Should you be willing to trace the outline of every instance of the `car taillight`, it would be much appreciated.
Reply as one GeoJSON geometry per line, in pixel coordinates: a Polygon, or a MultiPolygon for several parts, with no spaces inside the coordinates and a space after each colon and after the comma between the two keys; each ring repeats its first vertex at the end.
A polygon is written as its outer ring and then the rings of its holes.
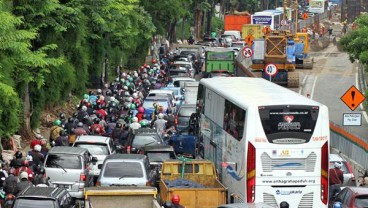
{"type": "Polygon", "coordinates": [[[174,122],[176,127],[178,124],[178,116],[176,116],[174,122]]]}
{"type": "Polygon", "coordinates": [[[329,160],[328,155],[329,157],[329,149],[328,142],[327,142],[322,146],[321,151],[321,201],[325,204],[327,205],[328,199],[328,177],[329,160]]]}
{"type": "Polygon", "coordinates": [[[131,152],[131,146],[127,146],[127,154],[130,154],[131,152]]]}
{"type": "Polygon", "coordinates": [[[97,181],[95,185],[95,186],[99,186],[97,187],[101,186],[101,182],[99,181],[97,181]]]}
{"type": "Polygon", "coordinates": [[[247,202],[253,202],[255,198],[255,181],[256,169],[255,171],[256,163],[256,151],[254,146],[249,142],[248,144],[247,161],[247,179],[246,183],[247,187],[247,202]]]}
{"type": "Polygon", "coordinates": [[[81,175],[80,173],[80,181],[86,181],[86,176],[83,172],[81,175]]]}

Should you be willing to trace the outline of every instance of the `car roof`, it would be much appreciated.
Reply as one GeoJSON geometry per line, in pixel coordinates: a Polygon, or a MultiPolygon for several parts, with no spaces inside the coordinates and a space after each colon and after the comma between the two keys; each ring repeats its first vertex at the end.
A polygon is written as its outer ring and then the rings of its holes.
{"type": "Polygon", "coordinates": [[[146,153],[148,151],[154,152],[158,151],[156,152],[165,151],[174,151],[174,148],[170,145],[166,145],[158,144],[156,145],[144,146],[143,149],[146,153]]]}
{"type": "Polygon", "coordinates": [[[52,199],[55,198],[63,192],[64,192],[64,189],[60,188],[52,187],[34,187],[32,186],[27,188],[20,193],[19,194],[17,198],[48,198],[52,199]]]}
{"type": "Polygon", "coordinates": [[[191,62],[187,61],[176,61],[172,64],[191,64],[191,62]]]}
{"type": "Polygon", "coordinates": [[[348,188],[357,195],[368,195],[368,187],[361,187],[349,186],[344,188],[348,188]]]}
{"type": "Polygon", "coordinates": [[[340,155],[336,154],[329,154],[329,161],[345,161],[340,155]]]}
{"type": "Polygon", "coordinates": [[[155,134],[159,135],[158,134],[156,129],[144,128],[139,128],[141,129],[136,129],[135,131],[135,135],[140,134],[147,134],[152,135],[150,134],[155,134]]]}
{"type": "Polygon", "coordinates": [[[105,160],[121,160],[119,159],[126,160],[142,160],[146,159],[146,156],[141,154],[114,154],[107,156],[105,160]]]}
{"type": "Polygon", "coordinates": [[[150,89],[149,94],[153,93],[160,94],[172,94],[172,90],[167,90],[159,89],[157,90],[151,90],[150,89]]]}
{"type": "Polygon", "coordinates": [[[49,154],[73,154],[78,155],[83,154],[87,151],[88,151],[87,149],[78,147],[62,146],[58,146],[51,148],[48,153],[49,154]]]}
{"type": "Polygon", "coordinates": [[[75,142],[85,142],[102,143],[108,143],[111,138],[109,137],[93,135],[82,135],[77,138],[75,142]]]}

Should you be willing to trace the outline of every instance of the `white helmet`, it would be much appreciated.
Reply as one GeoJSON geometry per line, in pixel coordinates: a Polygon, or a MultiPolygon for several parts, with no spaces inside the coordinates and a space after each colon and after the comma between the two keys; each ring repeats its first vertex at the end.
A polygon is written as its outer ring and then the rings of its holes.
{"type": "Polygon", "coordinates": [[[127,88],[129,87],[125,86],[122,88],[127,91],[129,89],[127,88]]]}
{"type": "Polygon", "coordinates": [[[161,119],[165,116],[161,113],[159,113],[158,116],[159,119],[161,119]]]}
{"type": "Polygon", "coordinates": [[[24,171],[20,173],[20,179],[28,179],[28,173],[24,171]]]}
{"type": "Polygon", "coordinates": [[[97,94],[101,94],[102,92],[102,90],[101,89],[97,89],[97,94]]]}
{"type": "Polygon", "coordinates": [[[118,77],[114,80],[117,82],[119,82],[119,78],[118,77]]]}
{"type": "Polygon", "coordinates": [[[335,162],[334,163],[334,167],[340,169],[342,168],[342,162],[338,161],[337,161],[335,162]]]}
{"type": "Polygon", "coordinates": [[[82,106],[82,111],[87,111],[87,107],[86,106],[82,106]]]}
{"type": "Polygon", "coordinates": [[[133,98],[136,98],[134,99],[138,98],[138,94],[137,93],[133,93],[133,98]]]}
{"type": "Polygon", "coordinates": [[[137,117],[133,117],[132,120],[132,122],[138,122],[138,118],[137,117]]]}
{"type": "Polygon", "coordinates": [[[124,72],[125,73],[122,73],[123,78],[124,77],[128,75],[124,72]]]}
{"type": "MultiPolygon", "coordinates": [[[[127,91],[125,91],[125,96],[130,96],[130,93],[127,91]]],[[[125,85],[125,87],[126,87],[126,86],[125,85]]]]}
{"type": "Polygon", "coordinates": [[[113,97],[110,97],[110,101],[113,102],[115,101],[115,97],[111,96],[113,97]]]}
{"type": "Polygon", "coordinates": [[[38,144],[34,146],[34,150],[40,152],[41,150],[41,145],[38,145],[38,144]]]}

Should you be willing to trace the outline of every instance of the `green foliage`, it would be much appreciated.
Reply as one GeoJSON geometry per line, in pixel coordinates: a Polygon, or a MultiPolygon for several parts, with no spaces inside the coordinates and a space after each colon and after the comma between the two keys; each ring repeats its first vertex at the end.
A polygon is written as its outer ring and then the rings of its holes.
{"type": "Polygon", "coordinates": [[[224,28],[224,24],[223,20],[215,16],[213,17],[212,18],[211,23],[212,27],[212,31],[219,31],[223,29],[224,28]]]}
{"type": "Polygon", "coordinates": [[[341,38],[340,43],[342,46],[343,50],[349,53],[350,59],[352,61],[359,59],[363,64],[367,64],[368,62],[368,38],[367,33],[368,35],[368,15],[361,15],[357,20],[358,27],[357,29],[350,32],[345,36],[341,38]]]}

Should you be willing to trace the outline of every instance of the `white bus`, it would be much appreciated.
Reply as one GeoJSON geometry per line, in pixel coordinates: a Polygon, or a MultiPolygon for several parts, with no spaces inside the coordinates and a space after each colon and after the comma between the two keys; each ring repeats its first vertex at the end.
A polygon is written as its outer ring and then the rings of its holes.
{"type": "Polygon", "coordinates": [[[277,207],[281,202],[285,201],[292,207],[304,208],[327,207],[328,195],[328,169],[329,141],[330,137],[328,108],[324,105],[296,93],[290,90],[261,78],[232,77],[200,80],[197,105],[201,115],[200,124],[200,137],[203,142],[203,148],[200,152],[201,156],[214,162],[219,173],[221,181],[228,189],[228,203],[257,202],[264,202],[277,207]]]}
{"type": "Polygon", "coordinates": [[[276,30],[280,28],[281,26],[281,21],[283,17],[282,11],[276,10],[267,10],[263,11],[257,12],[252,15],[251,16],[251,24],[258,24],[266,26],[269,26],[271,30],[276,30]]]}

